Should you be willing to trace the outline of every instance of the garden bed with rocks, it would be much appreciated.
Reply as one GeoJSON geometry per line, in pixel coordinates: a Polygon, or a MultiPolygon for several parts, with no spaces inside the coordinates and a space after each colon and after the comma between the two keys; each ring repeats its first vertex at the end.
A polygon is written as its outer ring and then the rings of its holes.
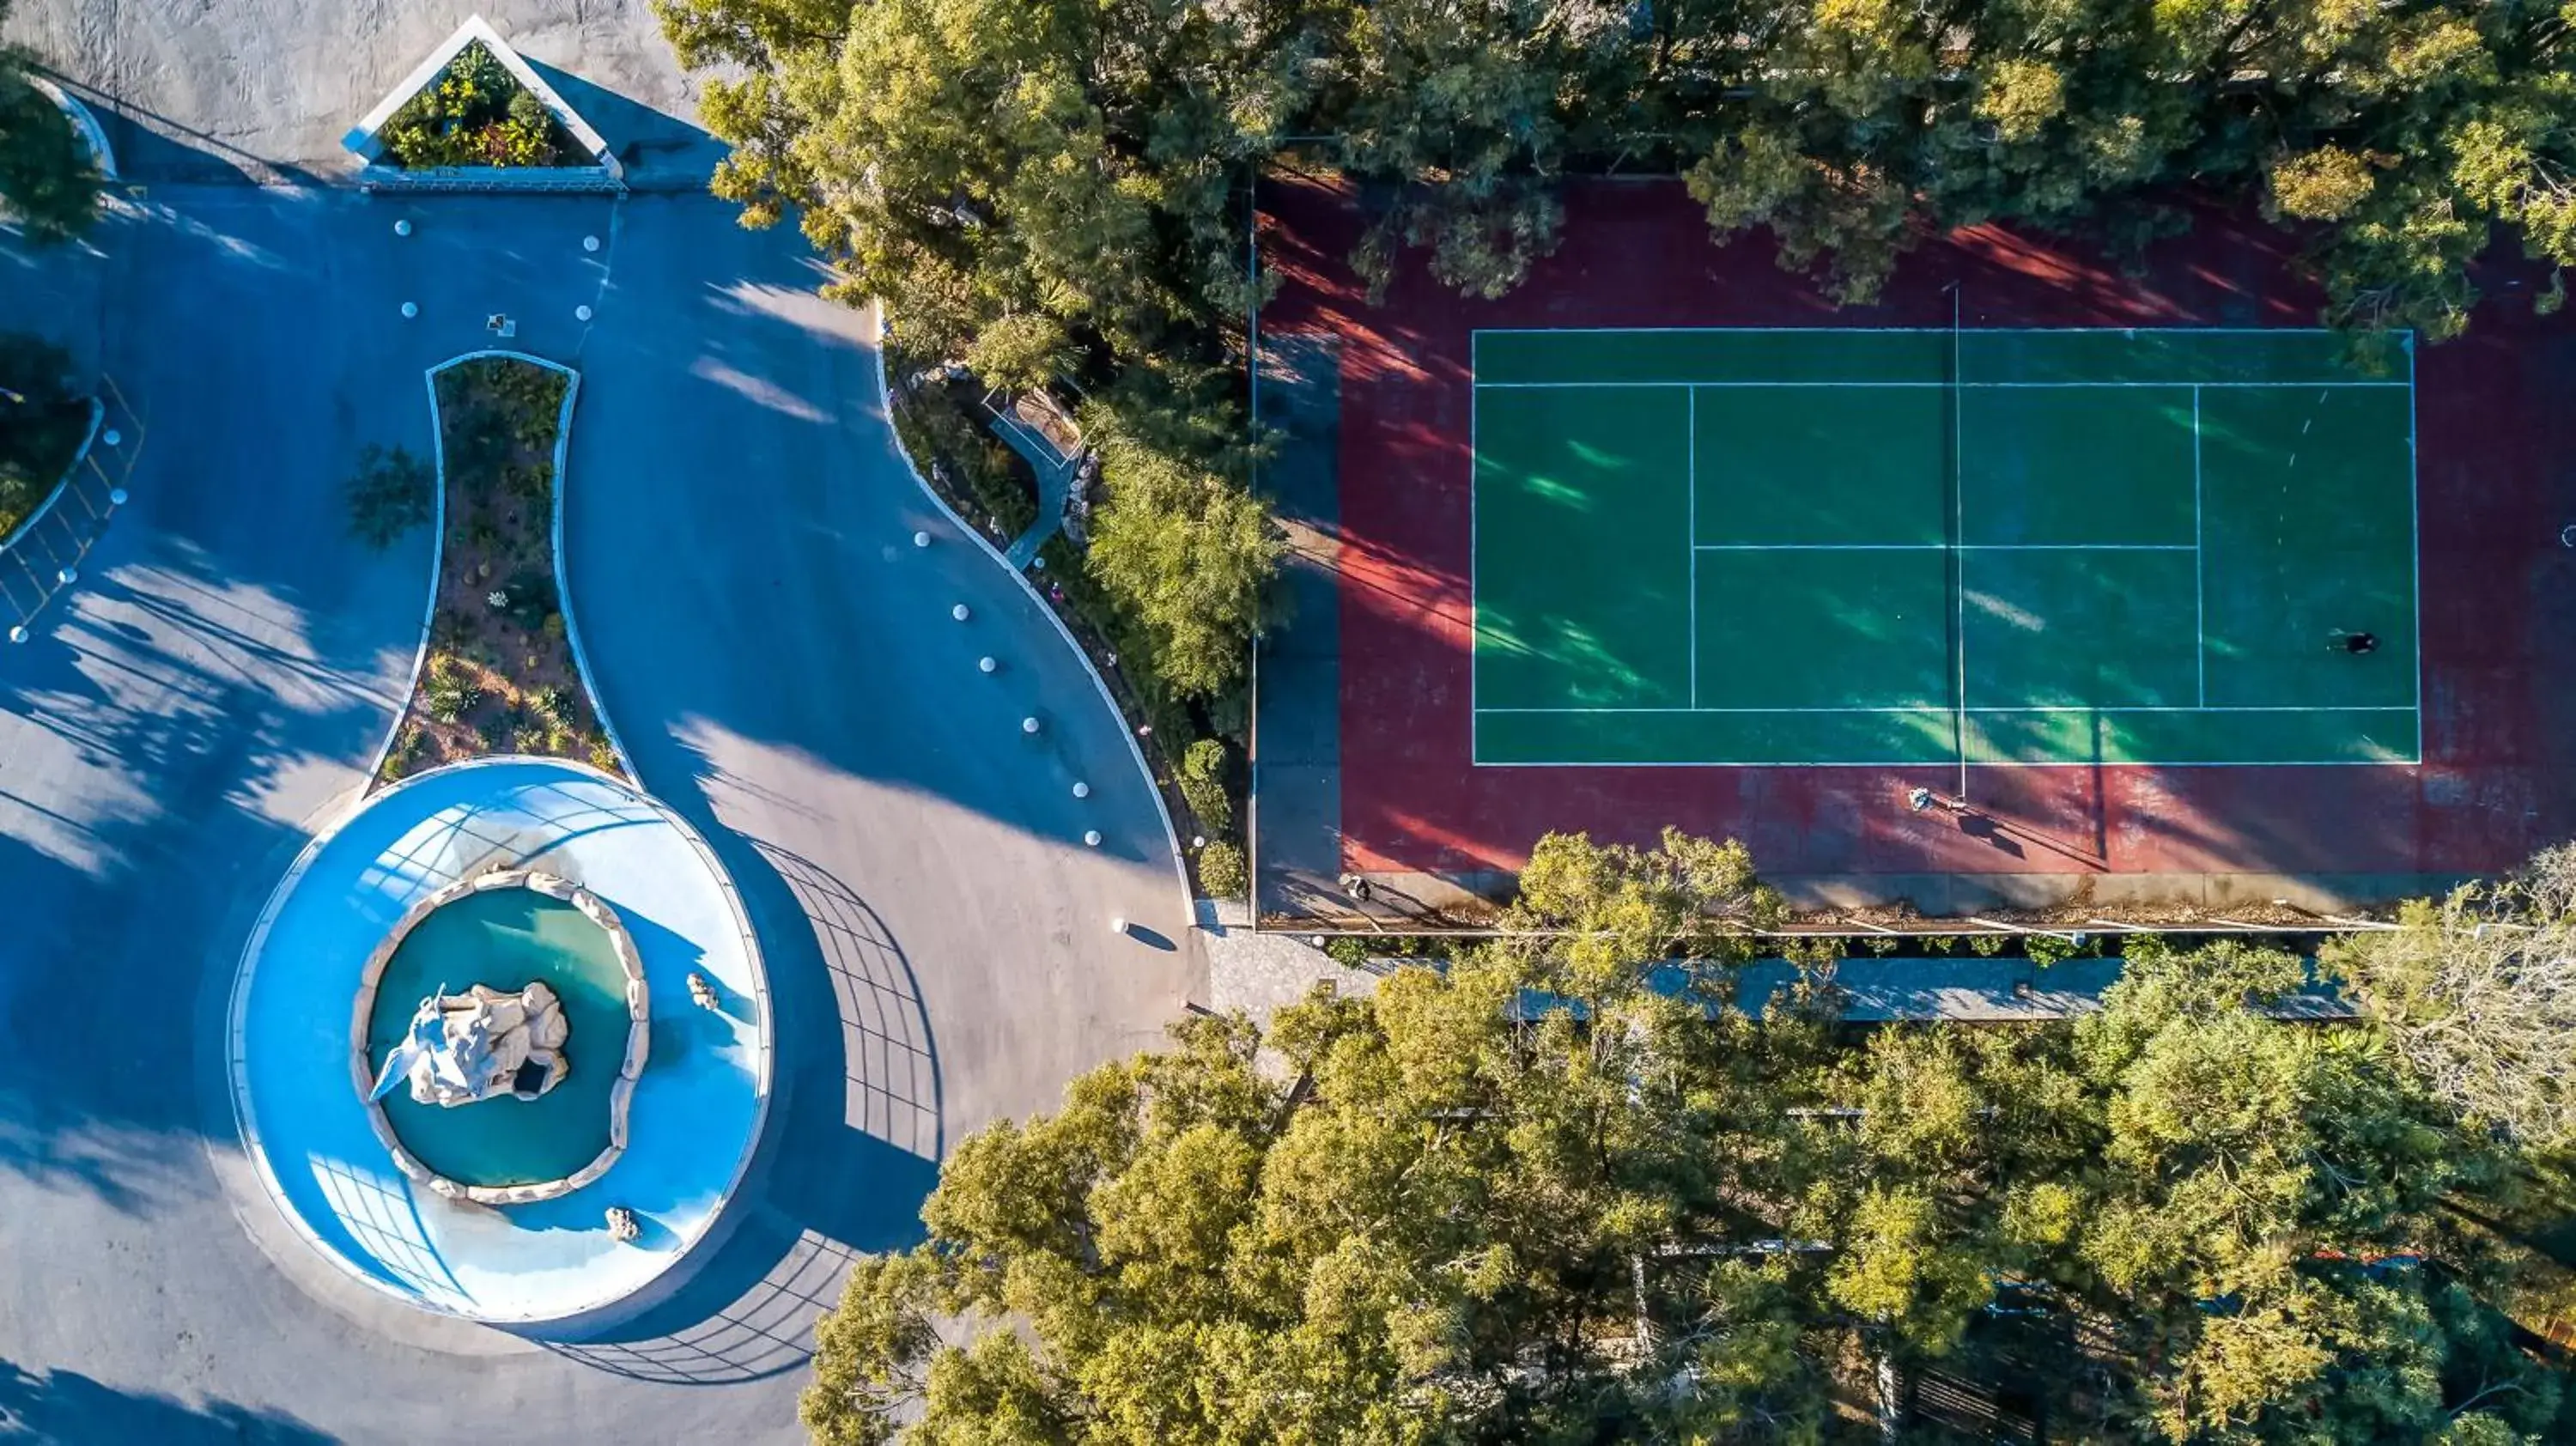
{"type": "Polygon", "coordinates": [[[554,492],[570,375],[523,360],[497,357],[468,360],[435,376],[446,491],[437,594],[424,666],[378,780],[383,782],[461,759],[498,753],[580,759],[613,774],[624,772],[590,699],[573,655],[552,550],[554,492]]]}

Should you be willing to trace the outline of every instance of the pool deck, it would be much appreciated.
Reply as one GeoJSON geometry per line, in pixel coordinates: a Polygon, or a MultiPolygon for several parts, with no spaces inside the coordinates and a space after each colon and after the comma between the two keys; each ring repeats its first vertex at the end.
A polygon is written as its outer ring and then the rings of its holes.
{"type": "Polygon", "coordinates": [[[555,760],[493,759],[433,770],[379,793],[311,846],[282,883],[250,940],[232,1002],[229,1064],[236,1111],[268,1192],[298,1234],[363,1284],[428,1308],[490,1322],[529,1323],[592,1316],[640,1299],[710,1233],[754,1151],[767,1111],[771,1077],[770,1019],[762,964],[732,886],[693,831],[658,804],[592,769],[555,760]],[[643,961],[653,1023],[650,1061],[634,1093],[626,1152],[598,1182],[555,1201],[496,1209],[448,1201],[401,1175],[386,1154],[349,1079],[347,1012],[369,951],[419,898],[453,881],[500,868],[538,867],[589,888],[619,911],[643,961]],[[634,1211],[644,1233],[631,1244],[611,1239],[604,1214],[614,1204],[634,1211]],[[686,984],[693,971],[715,984],[720,1010],[694,1008],[686,984]]]}

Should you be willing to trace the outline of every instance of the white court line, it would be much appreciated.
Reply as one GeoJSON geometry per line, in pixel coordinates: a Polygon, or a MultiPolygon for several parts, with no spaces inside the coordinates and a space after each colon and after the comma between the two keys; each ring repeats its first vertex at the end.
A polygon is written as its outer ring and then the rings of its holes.
{"type": "MultiPolygon", "coordinates": [[[[1486,335],[1607,335],[1695,333],[1720,335],[1797,333],[1818,335],[1947,334],[1955,329],[1949,326],[1905,327],[1673,326],[1665,327],[1488,327],[1471,329],[1471,338],[1486,335]]],[[[2199,326],[2149,327],[2094,326],[2090,327],[2014,327],[1980,326],[1979,335],[2084,334],[2117,334],[2131,336],[2227,335],[2334,336],[2333,328],[2259,327],[2203,327],[2199,326]]],[[[2412,330],[2401,329],[2411,340],[2412,330]]]]}
{"type": "MultiPolygon", "coordinates": [[[[1472,719],[1476,704],[1480,654],[1480,616],[1481,592],[1479,561],[1481,479],[1478,475],[1481,457],[1477,420],[1478,413],[1476,388],[1470,387],[1470,446],[1467,456],[1470,505],[1470,691],[1471,702],[1470,765],[1476,766],[1478,741],[1472,719]]],[[[1476,364],[1476,341],[1471,334],[1471,374],[1476,364]]]]}
{"type": "Polygon", "coordinates": [[[2196,552],[2197,544],[2092,543],[2088,544],[1930,544],[1810,543],[1806,544],[1698,544],[1695,550],[1704,552],[1919,551],[1966,551],[2041,552],[2096,551],[2196,552]]]}
{"type": "MultiPolygon", "coordinates": [[[[1966,759],[1961,766],[1971,768],[2060,769],[2142,768],[2161,770],[2208,768],[2421,767],[2421,753],[2413,757],[2298,759],[2254,758],[2250,759],[2161,761],[2153,759],[2104,758],[2075,761],[2033,761],[1975,758],[1966,759]]],[[[1849,768],[1879,771],[1926,768],[1949,761],[1944,759],[1909,759],[1790,761],[1766,758],[1671,761],[1479,761],[1471,766],[1487,768],[1566,769],[1849,768]]]]}
{"type": "Polygon", "coordinates": [[[2201,414],[2201,387],[2195,386],[2192,392],[2195,540],[2192,548],[2195,565],[2195,612],[2197,693],[2200,704],[2206,708],[2206,670],[2207,648],[2205,621],[2205,571],[2203,493],[2203,440],[2201,414]]]}
{"type": "MultiPolygon", "coordinates": [[[[1712,706],[1678,707],[1497,706],[1476,708],[1478,714],[1599,715],[1867,714],[1946,715],[1954,711],[1948,704],[1775,707],[1734,707],[1712,706]]],[[[2196,705],[1983,705],[1963,710],[1967,715],[2041,713],[2381,713],[2402,714],[2418,711],[2406,705],[2338,707],[2310,705],[2223,705],[2204,707],[2196,705]]]]}
{"type": "Polygon", "coordinates": [[[1693,706],[1697,705],[1697,562],[1699,550],[1696,527],[1696,388],[1685,393],[1688,399],[1686,426],[1688,430],[1686,483],[1688,580],[1688,696],[1693,706]]]}
{"type": "MultiPolygon", "coordinates": [[[[1811,381],[1668,379],[1629,380],[1473,381],[1472,390],[1545,390],[1695,388],[1755,389],[1862,389],[1867,390],[1951,388],[1953,384],[1945,381],[1890,380],[1882,381],[1811,381]]],[[[2254,390],[2273,389],[2412,389],[2412,382],[2389,380],[2349,381],[2173,381],[1992,381],[1958,383],[1959,389],[1984,390],[2040,389],[2045,390],[2134,389],[2179,390],[2207,387],[2254,390]]]]}
{"type": "Polygon", "coordinates": [[[2409,461],[2410,553],[2413,566],[2414,635],[2411,641],[2416,671],[2416,727],[2419,759],[2424,751],[2423,704],[2424,649],[2421,626],[2422,603],[2420,509],[2420,462],[2417,447],[2417,392],[2415,386],[2415,333],[2410,330],[2404,333],[2403,348],[2409,360],[2409,461]]]}

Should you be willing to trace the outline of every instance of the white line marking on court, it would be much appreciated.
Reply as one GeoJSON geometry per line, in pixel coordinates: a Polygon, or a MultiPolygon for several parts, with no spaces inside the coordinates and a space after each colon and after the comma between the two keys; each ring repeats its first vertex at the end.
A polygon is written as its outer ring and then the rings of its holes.
{"type": "Polygon", "coordinates": [[[1688,430],[1686,484],[1687,488],[1688,624],[1688,695],[1692,706],[1697,706],[1697,598],[1696,577],[1698,552],[1696,521],[1696,388],[1687,392],[1686,426],[1688,430]]]}
{"type": "MultiPolygon", "coordinates": [[[[2119,758],[2090,759],[2079,761],[2032,761],[1974,758],[1965,763],[1968,768],[2065,769],[2133,768],[2163,770],[2207,768],[2369,767],[2421,767],[2421,755],[2411,758],[2252,759],[2165,761],[2119,758]]],[[[1473,766],[1487,768],[1576,769],[1593,768],[1637,769],[1648,768],[1754,768],[1793,769],[1849,768],[1882,771],[1933,766],[1945,760],[1935,758],[1782,762],[1775,759],[1726,759],[1671,761],[1555,761],[1475,762],[1473,766]]]]}
{"type": "Polygon", "coordinates": [[[1786,543],[1782,544],[1698,544],[1695,550],[1705,552],[1866,552],[1889,551],[2041,552],[2096,551],[2188,552],[2197,550],[2195,544],[2085,543],[2055,544],[2001,544],[1897,543],[1881,544],[1859,543],[1786,543]]]}
{"type": "MultiPolygon", "coordinates": [[[[1490,706],[1476,710],[1486,714],[1588,715],[1881,714],[1947,714],[1955,710],[1945,704],[1914,705],[1763,707],[1490,706]]],[[[2110,714],[2145,713],[2382,713],[2397,714],[2417,711],[2404,705],[2325,707],[2313,705],[2176,705],[2015,705],[1981,706],[1965,710],[1969,715],[2045,713],[2110,714]]]]}
{"type": "MultiPolygon", "coordinates": [[[[1713,327],[1674,326],[1668,327],[1588,327],[1474,328],[1470,336],[1602,334],[1607,335],[1692,333],[1725,334],[1797,333],[1823,335],[1921,334],[1948,333],[1952,327],[1848,327],[1730,326],[1713,327]]],[[[2101,326],[2089,327],[1980,327],[1981,335],[2077,334],[2118,334],[2132,336],[2235,335],[2336,336],[2332,328],[2257,327],[2143,327],[2101,326]]]]}
{"type": "Polygon", "coordinates": [[[2206,680],[2205,571],[2203,504],[2203,456],[2201,402],[2201,388],[2194,386],[2192,393],[2193,451],[2195,528],[2194,532],[2196,665],[2198,701],[2205,708],[2207,696],[2206,680]]]}
{"type": "Polygon", "coordinates": [[[2413,597],[2414,631],[2411,643],[2416,669],[2415,718],[2419,761],[2424,751],[2423,706],[2424,648],[2421,627],[2420,465],[2417,447],[2416,333],[2410,329],[2403,332],[2402,346],[2408,358],[2410,550],[2413,567],[2413,597]]]}
{"type": "MultiPolygon", "coordinates": [[[[1724,380],[1655,378],[1626,380],[1474,381],[1475,390],[1711,388],[1746,389],[1950,389],[1949,382],[1909,380],[1843,381],[1724,380]]],[[[2410,382],[2378,380],[2354,381],[2272,381],[2238,380],[2208,382],[2174,381],[1994,381],[1957,384],[1964,390],[2079,390],[2124,389],[2180,390],[2197,387],[2256,390],[2318,388],[2332,390],[2412,388],[2410,382]]]]}

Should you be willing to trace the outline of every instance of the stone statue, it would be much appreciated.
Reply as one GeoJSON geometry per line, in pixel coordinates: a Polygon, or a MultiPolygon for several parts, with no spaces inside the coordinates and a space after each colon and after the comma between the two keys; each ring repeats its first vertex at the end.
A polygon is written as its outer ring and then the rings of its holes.
{"type": "Polygon", "coordinates": [[[478,984],[458,996],[437,992],[421,1001],[404,1038],[388,1053],[369,1097],[377,1101],[405,1081],[415,1102],[452,1107],[507,1094],[530,1101],[552,1089],[568,1074],[568,1020],[553,989],[539,980],[512,994],[478,984]]]}

